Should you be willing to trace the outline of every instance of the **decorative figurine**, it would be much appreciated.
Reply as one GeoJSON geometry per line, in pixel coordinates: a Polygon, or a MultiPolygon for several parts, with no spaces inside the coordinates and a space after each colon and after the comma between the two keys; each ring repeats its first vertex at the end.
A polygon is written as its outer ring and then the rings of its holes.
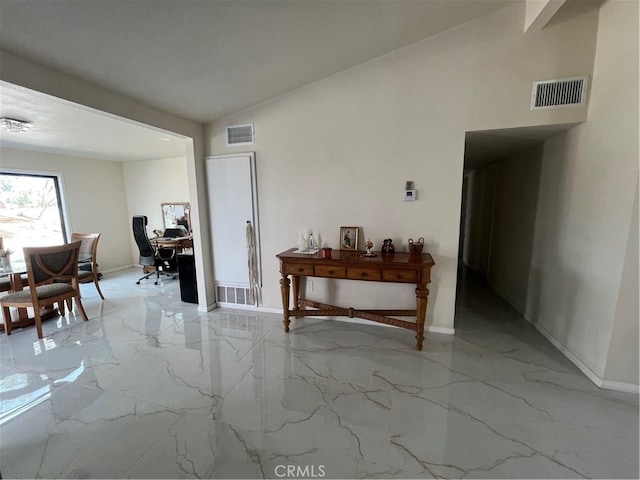
{"type": "Polygon", "coordinates": [[[369,238],[365,243],[366,253],[362,253],[361,256],[369,257],[373,257],[377,256],[377,254],[371,251],[373,247],[373,243],[369,238]]]}
{"type": "Polygon", "coordinates": [[[389,238],[388,241],[387,249],[387,253],[395,253],[395,247],[391,238],[389,238]]]}
{"type": "Polygon", "coordinates": [[[381,249],[381,253],[388,253],[388,247],[389,241],[388,239],[384,239],[383,241],[383,245],[381,249]]]}
{"type": "Polygon", "coordinates": [[[420,237],[416,243],[411,237],[408,241],[409,247],[409,253],[412,255],[417,255],[421,253],[423,249],[424,245],[424,238],[420,237]]]}
{"type": "Polygon", "coordinates": [[[373,243],[369,238],[365,243],[365,247],[367,251],[367,254],[371,254],[371,250],[373,247],[373,243]]]}

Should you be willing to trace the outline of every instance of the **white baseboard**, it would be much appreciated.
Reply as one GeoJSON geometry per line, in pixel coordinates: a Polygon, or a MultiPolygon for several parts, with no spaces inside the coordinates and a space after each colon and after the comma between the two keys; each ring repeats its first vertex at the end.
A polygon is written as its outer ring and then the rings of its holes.
{"type": "Polygon", "coordinates": [[[217,302],[217,306],[221,308],[226,308],[238,310],[260,311],[260,309],[254,305],[252,304],[240,304],[224,302],[217,302]]]}
{"type": "Polygon", "coordinates": [[[432,326],[427,325],[426,327],[425,325],[425,330],[429,331],[429,332],[445,334],[451,335],[455,335],[455,328],[432,326]]]}
{"type": "Polygon", "coordinates": [[[604,389],[628,393],[640,394],[640,386],[621,382],[605,381],[594,372],[583,362],[579,359],[567,348],[561,343],[549,332],[539,324],[532,321],[531,313],[526,312],[524,318],[530,323],[551,343],[573,363],[598,387],[604,389]]]}
{"type": "Polygon", "coordinates": [[[101,269],[100,271],[103,275],[117,272],[129,269],[135,267],[135,265],[134,264],[130,264],[128,265],[127,265],[103,271],[101,269]]]}
{"type": "Polygon", "coordinates": [[[607,381],[602,381],[601,388],[611,390],[639,395],[640,393],[640,385],[630,384],[630,383],[607,381]]]}
{"type": "Polygon", "coordinates": [[[605,381],[588,367],[586,364],[579,359],[547,330],[538,323],[534,322],[531,312],[527,311],[523,311],[506,295],[490,282],[490,286],[515,310],[519,313],[531,324],[556,348],[575,365],[591,381],[600,388],[622,392],[640,394],[640,386],[638,385],[619,382],[605,381]]]}
{"type": "Polygon", "coordinates": [[[257,307],[257,310],[262,312],[269,313],[279,314],[282,315],[282,309],[266,307],[257,307]]]}
{"type": "Polygon", "coordinates": [[[573,363],[595,384],[599,387],[602,385],[602,379],[560,342],[548,331],[538,323],[534,323],[527,319],[540,333],[573,363]]]}
{"type": "Polygon", "coordinates": [[[200,312],[204,312],[205,313],[215,309],[218,305],[214,302],[214,303],[208,305],[204,307],[203,307],[199,305],[197,310],[200,312]]]}

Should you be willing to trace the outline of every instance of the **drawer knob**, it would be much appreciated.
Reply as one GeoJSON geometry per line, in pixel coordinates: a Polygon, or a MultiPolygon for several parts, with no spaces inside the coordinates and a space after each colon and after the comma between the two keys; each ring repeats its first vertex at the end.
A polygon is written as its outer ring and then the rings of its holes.
{"type": "Polygon", "coordinates": [[[329,274],[334,274],[334,270],[329,270],[329,274]]]}
{"type": "Polygon", "coordinates": [[[365,277],[369,275],[365,272],[363,272],[362,271],[361,276],[365,277]]]}
{"type": "Polygon", "coordinates": [[[302,272],[305,270],[302,268],[298,268],[298,272],[302,272]]]}

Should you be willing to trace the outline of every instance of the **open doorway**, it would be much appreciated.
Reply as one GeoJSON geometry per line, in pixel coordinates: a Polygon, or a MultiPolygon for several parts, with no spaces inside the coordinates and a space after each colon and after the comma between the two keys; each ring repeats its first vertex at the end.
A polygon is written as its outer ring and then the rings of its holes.
{"type": "MultiPolygon", "coordinates": [[[[200,168],[195,151],[202,152],[201,126],[165,115],[157,120],[162,126],[154,125],[157,116],[124,101],[114,109],[124,112],[122,116],[0,80],[0,102],[7,115],[29,121],[34,126],[27,133],[3,131],[0,145],[3,149],[0,170],[4,173],[23,173],[36,174],[55,171],[58,179],[57,190],[62,200],[58,205],[62,220],[59,228],[52,226],[34,237],[45,239],[45,233],[55,234],[56,240],[48,239],[50,243],[60,243],[73,232],[103,232],[99,254],[106,273],[138,262],[138,253],[131,228],[132,215],[148,215],[150,231],[163,227],[162,203],[190,203],[198,278],[204,306],[213,304],[213,300],[206,300],[212,289],[204,288],[211,269],[208,253],[202,249],[199,213],[203,207],[197,189],[204,189],[204,183],[196,173],[200,168]],[[150,118],[150,125],[127,117],[132,116],[150,118]],[[195,131],[197,142],[191,135],[195,131]]],[[[14,234],[5,224],[25,220],[16,213],[8,220],[0,219],[0,228],[7,238],[14,234]]],[[[23,243],[14,239],[10,242],[11,248],[22,254],[23,243]]],[[[205,246],[208,240],[205,232],[205,246]]]]}
{"type": "Polygon", "coordinates": [[[471,309],[485,309],[490,307],[485,301],[490,300],[496,307],[502,302],[505,315],[511,310],[511,317],[524,316],[527,306],[536,220],[540,175],[545,139],[561,133],[574,125],[562,125],[470,132],[466,133],[465,144],[464,175],[462,181],[460,245],[456,299],[456,329],[462,327],[459,323],[464,316],[457,313],[471,309]]]}
{"type": "Polygon", "coordinates": [[[498,162],[493,162],[483,167],[465,172],[465,180],[463,184],[463,208],[460,244],[462,248],[459,261],[468,268],[485,276],[489,274],[497,183],[498,179],[498,162]]]}

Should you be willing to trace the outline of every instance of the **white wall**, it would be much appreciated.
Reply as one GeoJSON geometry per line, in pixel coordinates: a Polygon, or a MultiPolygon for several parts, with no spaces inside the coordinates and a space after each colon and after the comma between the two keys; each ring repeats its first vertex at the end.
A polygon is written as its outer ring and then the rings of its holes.
{"type": "MultiPolygon", "coordinates": [[[[635,285],[621,284],[623,270],[634,212],[634,201],[638,178],[638,1],[610,1],[601,6],[588,122],[545,143],[541,171],[539,197],[527,308],[527,316],[553,339],[597,382],[603,379],[613,331],[615,322],[633,315],[637,323],[637,310],[627,303],[618,301],[620,292],[638,292],[637,279],[635,285]]],[[[627,350],[613,353],[628,361],[628,366],[615,374],[615,378],[624,378],[638,385],[637,343],[627,350]]],[[[622,327],[618,334],[628,330],[622,327]]]]}
{"type": "Polygon", "coordinates": [[[499,293],[518,311],[524,315],[527,302],[529,273],[531,268],[531,261],[538,196],[542,151],[542,145],[502,159],[498,163],[498,178],[493,223],[490,265],[487,279],[491,286],[499,293]]]}
{"type": "MultiPolygon", "coordinates": [[[[169,158],[130,162],[123,163],[124,182],[127,194],[127,205],[129,228],[131,233],[131,218],[135,215],[146,215],[148,219],[147,234],[152,237],[154,229],[164,230],[161,207],[161,203],[182,202],[189,202],[189,190],[186,158],[169,158]]],[[[130,235],[134,266],[138,264],[138,250],[132,235],[130,235]]]]}
{"type": "MultiPolygon", "coordinates": [[[[523,34],[524,4],[518,2],[493,14],[409,46],[279,98],[207,125],[205,133],[207,154],[255,150],[256,154],[263,260],[263,307],[281,308],[278,265],[274,255],[294,245],[301,229],[312,229],[325,245],[337,247],[340,225],[360,225],[363,229],[362,238],[371,238],[377,249],[384,238],[393,237],[398,250],[406,250],[407,238],[424,237],[437,265],[432,270],[427,324],[453,328],[458,238],[465,131],[543,124],[581,122],[587,117],[584,107],[531,112],[529,108],[532,81],[588,74],[592,69],[598,11],[590,11],[547,26],[543,31],[523,34]],[[255,124],[256,144],[249,148],[226,148],[224,126],[250,122],[255,124]],[[415,181],[419,201],[402,203],[402,191],[406,180],[415,181]]],[[[344,305],[407,308],[414,302],[413,288],[358,282],[342,282],[338,290],[317,279],[313,295],[344,305]]]]}
{"type": "Polygon", "coordinates": [[[98,261],[102,272],[126,266],[131,264],[131,256],[130,227],[127,222],[127,213],[126,198],[122,164],[118,162],[105,161],[32,151],[3,148],[0,151],[0,168],[41,173],[50,173],[61,174],[71,232],[90,233],[102,233],[98,248],[98,261]]]}
{"type": "Polygon", "coordinates": [[[464,262],[469,268],[488,275],[492,241],[494,209],[496,202],[496,190],[498,171],[497,162],[469,173],[470,192],[467,193],[470,207],[467,219],[468,239],[467,249],[464,256],[464,262]]]}
{"type": "Polygon", "coordinates": [[[639,372],[639,301],[638,294],[640,290],[639,281],[639,260],[638,187],[636,187],[635,201],[631,219],[630,229],[615,317],[607,359],[604,380],[612,388],[617,387],[616,383],[631,384],[637,384],[639,372]]]}

